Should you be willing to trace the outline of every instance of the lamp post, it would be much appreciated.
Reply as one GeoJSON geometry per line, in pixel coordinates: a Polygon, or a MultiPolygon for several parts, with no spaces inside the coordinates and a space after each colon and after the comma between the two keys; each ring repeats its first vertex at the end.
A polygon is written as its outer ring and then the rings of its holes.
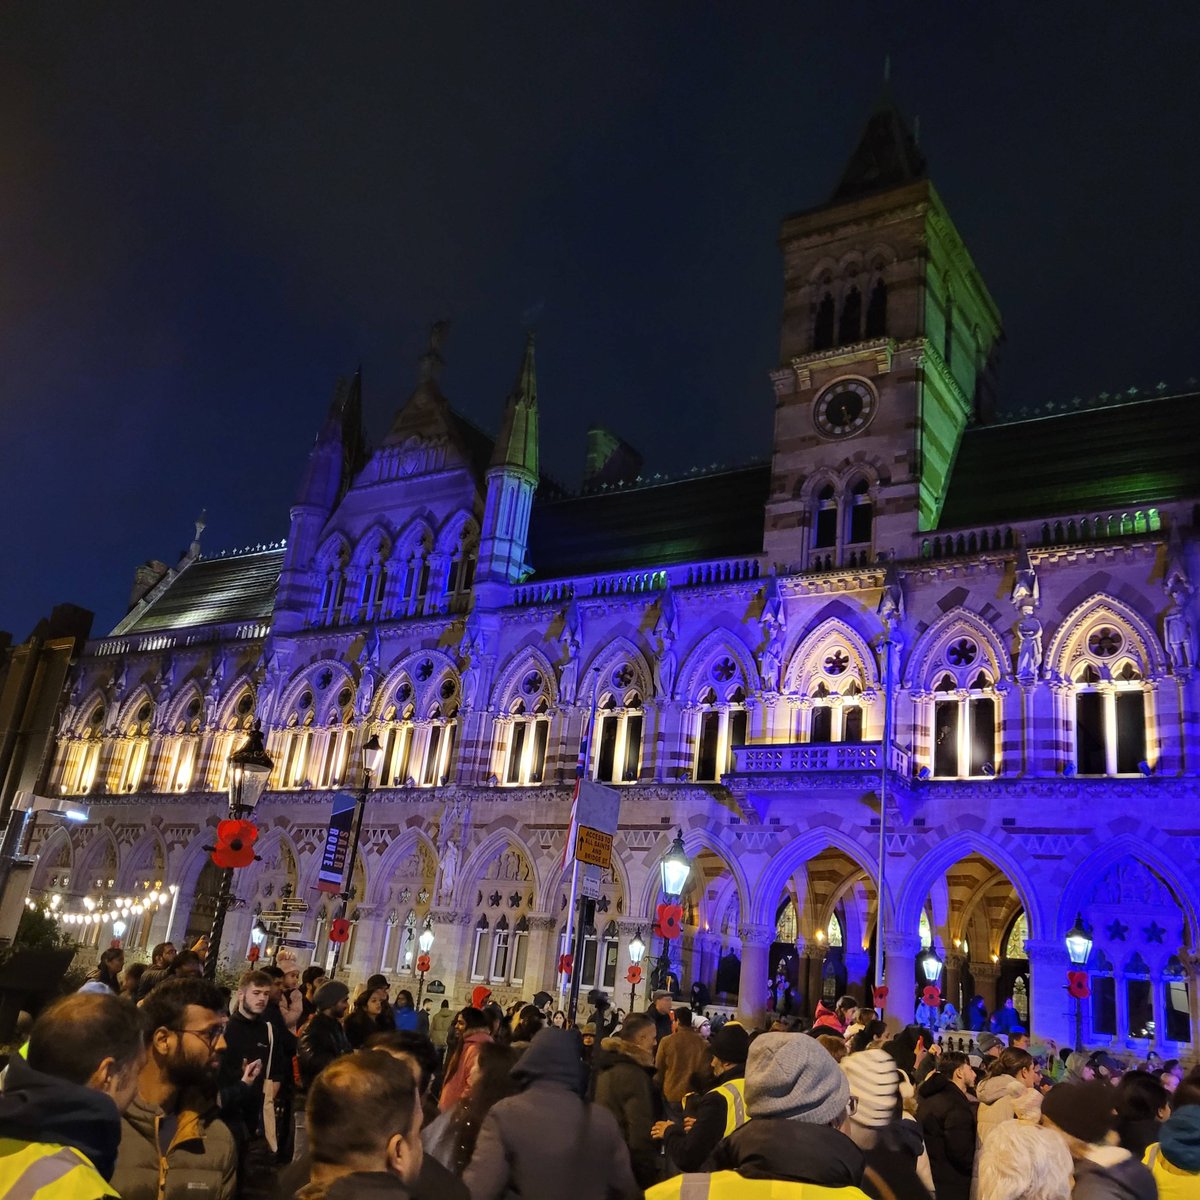
{"type": "MultiPolygon", "coordinates": [[[[639,926],[630,942],[628,948],[631,964],[640,966],[646,952],[646,947],[639,926]]],[[[631,982],[631,990],[629,1008],[630,1013],[634,1012],[637,984],[631,982]]]]}
{"type": "Polygon", "coordinates": [[[426,915],[423,927],[418,939],[418,944],[420,955],[418,959],[419,979],[416,1007],[419,1012],[423,996],[424,984],[428,966],[422,967],[422,963],[427,964],[429,955],[435,940],[435,936],[430,916],[426,915]]]}
{"type": "Polygon", "coordinates": [[[264,944],[268,941],[269,931],[259,916],[253,923],[250,935],[252,947],[249,957],[251,961],[257,962],[263,951],[264,944]]]}
{"type": "Polygon", "coordinates": [[[943,962],[932,948],[927,948],[921,955],[919,960],[927,984],[936,985],[941,975],[944,966],[943,962]]]}
{"type": "MultiPolygon", "coordinates": [[[[1091,953],[1093,941],[1092,936],[1083,923],[1082,914],[1077,914],[1076,924],[1065,935],[1066,946],[1071,963],[1078,969],[1085,968],[1091,953]]],[[[1076,994],[1074,1015],[1075,1031],[1075,1051],[1083,1050],[1082,1037],[1082,1024],[1083,1020],[1082,999],[1076,994]]]]}
{"type": "MultiPolygon", "coordinates": [[[[230,754],[228,778],[229,819],[236,820],[253,811],[266,788],[274,762],[266,753],[260,724],[256,722],[255,726],[239,749],[230,754]]],[[[212,981],[215,977],[225,917],[230,905],[234,868],[228,866],[223,871],[217,896],[207,955],[204,964],[204,976],[212,981]]]]}
{"type": "MultiPolygon", "coordinates": [[[[681,830],[677,830],[677,834],[670,847],[660,862],[660,870],[662,890],[669,902],[672,898],[678,900],[685,888],[691,869],[691,863],[687,856],[683,843],[681,830]]],[[[662,950],[655,972],[655,983],[657,987],[664,988],[670,968],[669,939],[664,935],[662,939],[662,950]]]]}
{"type": "MultiPolygon", "coordinates": [[[[357,800],[351,841],[336,920],[345,919],[352,894],[353,873],[360,839],[370,781],[381,769],[384,753],[375,733],[362,745],[362,782],[357,800]]],[[[335,942],[329,974],[330,978],[336,978],[342,943],[335,942]]]]}

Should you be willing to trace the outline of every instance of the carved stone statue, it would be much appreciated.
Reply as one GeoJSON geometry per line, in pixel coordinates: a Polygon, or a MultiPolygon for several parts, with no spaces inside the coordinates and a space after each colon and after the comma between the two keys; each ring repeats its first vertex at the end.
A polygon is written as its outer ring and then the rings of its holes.
{"type": "Polygon", "coordinates": [[[1190,669],[1195,665],[1192,647],[1192,633],[1185,607],[1188,591],[1182,586],[1177,586],[1170,594],[1172,605],[1164,617],[1164,639],[1173,669],[1177,671],[1190,669]]]}
{"type": "Polygon", "coordinates": [[[439,847],[439,869],[438,894],[440,903],[451,903],[456,883],[460,856],[460,850],[455,834],[454,812],[450,810],[445,817],[439,847]]]}
{"type": "Polygon", "coordinates": [[[1037,679],[1041,666],[1043,653],[1042,634],[1042,624],[1033,614],[1032,605],[1025,605],[1022,610],[1022,615],[1016,626],[1018,637],[1017,666],[1016,671],[1017,677],[1023,683],[1030,683],[1037,679]]]}
{"type": "Polygon", "coordinates": [[[672,699],[677,668],[677,656],[671,647],[673,639],[660,638],[658,652],[652,663],[652,680],[656,696],[667,699],[672,699]]]}
{"type": "Polygon", "coordinates": [[[1028,607],[1030,611],[1039,604],[1040,588],[1037,574],[1026,547],[1022,544],[1018,552],[1013,588],[1010,595],[1011,604],[1023,613],[1028,607]]]}
{"type": "Polygon", "coordinates": [[[764,689],[771,691],[779,691],[780,672],[783,660],[783,643],[781,630],[776,627],[771,630],[768,640],[759,657],[759,670],[764,689]]]}

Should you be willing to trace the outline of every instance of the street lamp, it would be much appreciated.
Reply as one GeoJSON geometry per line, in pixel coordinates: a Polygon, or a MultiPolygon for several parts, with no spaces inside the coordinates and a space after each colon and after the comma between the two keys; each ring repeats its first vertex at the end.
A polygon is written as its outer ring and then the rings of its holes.
{"type": "MultiPolygon", "coordinates": [[[[646,952],[646,946],[639,926],[630,942],[628,948],[631,964],[640,966],[646,952]]],[[[637,984],[631,981],[631,990],[629,1010],[632,1014],[634,1010],[637,984]]]]}
{"type": "MultiPolygon", "coordinates": [[[[1085,968],[1091,953],[1093,942],[1091,935],[1084,925],[1081,913],[1077,915],[1076,923],[1067,933],[1065,937],[1066,946],[1071,963],[1078,969],[1085,968]]],[[[1082,1027],[1083,1017],[1081,996],[1075,995],[1075,1051],[1083,1050],[1082,1039],[1082,1027]]]]}
{"type": "Polygon", "coordinates": [[[268,937],[268,931],[260,917],[253,924],[250,935],[253,945],[261,949],[268,937]]]}
{"type": "MultiPolygon", "coordinates": [[[[336,920],[345,919],[352,894],[353,874],[365,811],[365,806],[371,779],[382,767],[384,754],[377,735],[373,733],[364,743],[361,749],[362,781],[356,802],[353,830],[336,920]]],[[[331,979],[336,977],[342,942],[335,942],[329,974],[331,979]]]]}
{"type": "MultiPolygon", "coordinates": [[[[265,790],[274,764],[266,752],[260,725],[257,721],[243,745],[229,756],[228,765],[229,820],[238,820],[248,813],[252,813],[265,790]]],[[[234,868],[228,866],[223,872],[217,896],[207,955],[204,964],[204,976],[212,981],[215,977],[225,917],[230,905],[234,868]]]]}
{"type": "MultiPolygon", "coordinates": [[[[660,863],[662,891],[669,901],[673,896],[676,900],[682,895],[691,871],[691,864],[684,847],[681,830],[677,830],[676,836],[660,863]]],[[[664,935],[662,939],[662,950],[655,971],[654,985],[658,988],[665,988],[670,969],[669,939],[664,935]]]]}
{"type": "Polygon", "coordinates": [[[927,948],[921,955],[919,959],[927,984],[936,985],[943,969],[943,962],[932,948],[927,948]]]}
{"type": "Polygon", "coordinates": [[[423,994],[425,976],[429,966],[428,958],[435,940],[435,936],[430,916],[426,915],[421,933],[418,937],[418,944],[420,955],[418,959],[419,979],[416,1007],[419,1012],[423,994]]]}

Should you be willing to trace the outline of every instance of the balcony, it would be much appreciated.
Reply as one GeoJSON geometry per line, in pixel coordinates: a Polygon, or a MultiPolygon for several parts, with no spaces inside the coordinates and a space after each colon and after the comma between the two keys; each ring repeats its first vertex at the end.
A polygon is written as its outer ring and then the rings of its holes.
{"type": "MultiPolygon", "coordinates": [[[[732,785],[738,776],[756,776],[857,771],[878,772],[883,756],[883,744],[879,742],[841,743],[748,744],[734,749],[734,769],[725,777],[732,785]]],[[[909,755],[893,745],[889,765],[892,771],[906,777],[909,773],[909,755]]]]}

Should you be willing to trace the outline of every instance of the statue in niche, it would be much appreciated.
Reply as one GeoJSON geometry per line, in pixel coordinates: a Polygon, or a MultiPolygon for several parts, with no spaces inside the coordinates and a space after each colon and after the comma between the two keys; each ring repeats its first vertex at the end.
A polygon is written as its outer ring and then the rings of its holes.
{"type": "Polygon", "coordinates": [[[660,599],[658,616],[654,628],[656,640],[656,653],[652,663],[652,682],[656,697],[669,699],[673,697],[677,668],[677,657],[673,647],[678,635],[678,615],[672,590],[669,582],[660,599]]]}
{"type": "Polygon", "coordinates": [[[563,615],[563,627],[559,639],[564,658],[559,668],[559,700],[565,704],[572,704],[576,701],[578,690],[578,674],[582,640],[582,622],[577,603],[573,597],[563,615]]]}
{"type": "Polygon", "coordinates": [[[777,625],[770,629],[767,642],[759,656],[759,670],[764,689],[770,691],[778,691],[783,657],[783,645],[782,630],[777,625]]]}
{"type": "Polygon", "coordinates": [[[1022,615],[1016,626],[1018,637],[1017,668],[1016,672],[1019,680],[1023,683],[1030,683],[1036,680],[1041,666],[1043,653],[1042,636],[1042,624],[1033,614],[1033,608],[1027,605],[1022,610],[1022,615]]]}
{"type": "Polygon", "coordinates": [[[1189,669],[1195,665],[1192,648],[1192,633],[1189,620],[1186,613],[1185,603],[1191,590],[1190,586],[1178,581],[1169,593],[1172,604],[1164,618],[1164,639],[1172,667],[1176,671],[1189,669]]]}
{"type": "Polygon", "coordinates": [[[451,903],[456,883],[461,851],[460,844],[466,833],[465,821],[460,824],[458,806],[447,806],[440,828],[435,834],[434,839],[439,855],[439,874],[437,892],[440,903],[451,903]]]}

